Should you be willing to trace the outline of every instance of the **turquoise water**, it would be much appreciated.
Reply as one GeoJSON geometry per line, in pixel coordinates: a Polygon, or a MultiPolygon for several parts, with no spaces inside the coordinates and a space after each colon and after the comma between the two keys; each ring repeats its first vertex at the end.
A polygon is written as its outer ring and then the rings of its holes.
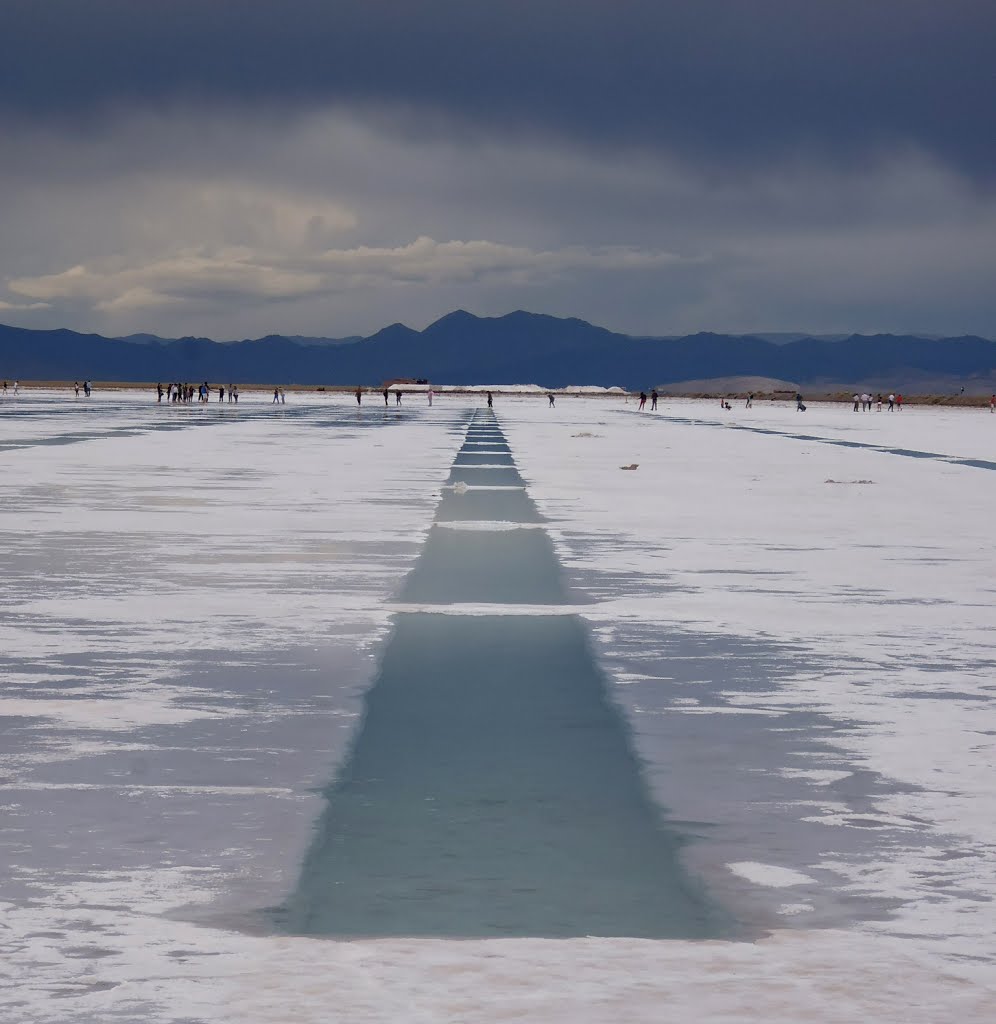
{"type": "Polygon", "coordinates": [[[545,532],[537,529],[497,531],[454,530],[436,526],[431,529],[421,557],[403,584],[399,599],[407,603],[476,603],[563,604],[569,600],[553,546],[545,532]]]}
{"type": "MultiPolygon", "coordinates": [[[[594,659],[583,622],[573,615],[469,614],[398,613],[349,758],[325,794],[327,803],[294,890],[277,916],[281,927],[293,933],[336,936],[611,936],[698,938],[730,934],[733,925],[682,867],[679,851],[687,840],[651,802],[622,717],[609,699],[607,682],[594,659]]],[[[553,546],[543,529],[463,530],[435,526],[400,596],[403,601],[460,605],[465,602],[565,604],[568,600],[553,546]]],[[[437,518],[451,521],[462,509],[466,517],[536,523],[540,517],[524,491],[467,491],[462,506],[445,490],[437,518]]]]}
{"type": "Polygon", "coordinates": [[[484,521],[496,521],[533,524],[540,522],[539,512],[523,488],[506,490],[446,490],[438,506],[436,518],[438,522],[484,521]]]}

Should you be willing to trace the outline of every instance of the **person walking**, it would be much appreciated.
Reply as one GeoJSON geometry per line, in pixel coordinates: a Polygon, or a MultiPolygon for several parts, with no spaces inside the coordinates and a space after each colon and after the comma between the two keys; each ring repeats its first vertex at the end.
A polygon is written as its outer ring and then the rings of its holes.
{"type": "Polygon", "coordinates": [[[803,400],[801,393],[796,393],[795,399],[796,401],[796,407],[797,411],[804,412],[806,411],[806,407],[803,400]]]}
{"type": "Polygon", "coordinates": [[[547,394],[549,406],[551,408],[555,407],[555,396],[551,393],[547,394]]]}
{"type": "Polygon", "coordinates": [[[388,406],[389,394],[389,390],[385,388],[383,392],[384,404],[386,408],[388,406]]]}
{"type": "Polygon", "coordinates": [[[279,404],[279,387],[274,388],[273,396],[271,404],[279,404]]]}
{"type": "Polygon", "coordinates": [[[239,398],[239,390],[237,385],[230,385],[230,396],[237,405],[239,398]]]}
{"type": "Polygon", "coordinates": [[[895,403],[895,396],[892,392],[888,396],[888,411],[890,412],[894,411],[895,403]]]}
{"type": "Polygon", "coordinates": [[[749,393],[746,401],[745,408],[752,408],[753,402],[753,393],[749,393]]]}
{"type": "Polygon", "coordinates": [[[355,392],[355,396],[356,402],[358,407],[361,406],[362,400],[362,389],[358,386],[355,392]]]}
{"type": "Polygon", "coordinates": [[[896,405],[897,411],[902,411],[903,405],[903,396],[901,393],[897,393],[896,400],[896,405]]]}
{"type": "Polygon", "coordinates": [[[395,391],[395,395],[396,407],[401,406],[402,402],[402,391],[399,389],[395,391]]]}
{"type": "Polygon", "coordinates": [[[657,411],[658,393],[655,388],[651,393],[651,411],[657,411]]]}
{"type": "Polygon", "coordinates": [[[639,400],[638,411],[644,411],[647,399],[647,396],[645,392],[641,391],[639,396],[639,400]]]}

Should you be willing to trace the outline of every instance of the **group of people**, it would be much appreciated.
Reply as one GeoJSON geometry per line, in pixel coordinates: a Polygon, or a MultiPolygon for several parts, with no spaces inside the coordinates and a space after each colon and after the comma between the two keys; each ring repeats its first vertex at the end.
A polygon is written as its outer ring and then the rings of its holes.
{"type": "MultiPolygon", "coordinates": [[[[402,405],[403,390],[398,389],[384,388],[382,392],[385,408],[389,405],[390,394],[394,394],[396,407],[402,405]]],[[[354,393],[357,405],[361,405],[364,392],[362,387],[357,387],[354,393]]],[[[433,405],[434,394],[433,390],[429,389],[427,393],[429,406],[433,405]]]]}
{"type": "MultiPolygon", "coordinates": [[[[396,407],[402,405],[402,399],[405,392],[398,388],[384,388],[382,392],[385,408],[389,405],[390,394],[394,395],[396,407]]],[[[364,392],[362,387],[357,387],[354,393],[357,406],[361,405],[364,392]]],[[[435,394],[434,390],[430,387],[426,392],[429,407],[433,406],[435,394]]],[[[493,407],[493,396],[490,391],[486,393],[487,405],[489,408],[493,407]]],[[[550,406],[554,405],[553,395],[549,395],[550,406]]]]}
{"type": "Polygon", "coordinates": [[[886,400],[880,392],[874,398],[870,393],[853,394],[852,400],[853,404],[853,411],[870,411],[875,403],[878,411],[882,411],[884,402],[888,402],[888,411],[902,410],[903,404],[903,394],[889,394],[886,400]]]}
{"type": "MultiPolygon", "coordinates": [[[[162,403],[164,399],[169,403],[192,404],[195,398],[200,403],[207,403],[210,399],[211,387],[206,380],[197,387],[187,383],[170,383],[165,387],[160,383],[156,383],[157,403],[162,403]]],[[[238,386],[233,384],[228,386],[220,385],[216,388],[219,403],[226,401],[237,403],[239,396],[238,386]]]]}
{"type": "MultiPolygon", "coordinates": [[[[209,403],[212,390],[217,392],[219,402],[239,403],[239,389],[237,384],[223,385],[212,388],[206,381],[197,387],[184,383],[170,383],[165,387],[159,382],[156,387],[158,402],[190,404],[196,398],[199,403],[209,403]]],[[[871,411],[874,405],[879,412],[885,407],[889,411],[902,411],[904,398],[902,394],[876,394],[862,393],[852,395],[853,411],[871,411]]],[[[91,397],[92,383],[88,379],[81,382],[75,381],[73,385],[75,396],[79,398],[81,390],[86,398],[91,397]]],[[[394,388],[386,388],[382,392],[385,406],[389,405],[389,397],[393,392],[396,406],[401,406],[404,391],[394,388]]],[[[283,387],[274,387],[272,404],[286,404],[286,396],[283,387]]],[[[659,394],[655,388],[649,396],[651,410],[657,410],[659,394]]],[[[645,410],[649,395],[642,390],[639,394],[639,411],[645,410]]],[[[797,393],[795,397],[797,411],[805,411],[806,407],[801,395],[797,393]]],[[[996,414],[996,393],[990,397],[989,411],[996,414]]],[[[362,404],[363,388],[357,387],[355,394],[357,405],[362,404]]],[[[750,393],[746,396],[745,408],[752,408],[754,395],[750,393]]],[[[427,391],[428,405],[433,406],[434,392],[431,388],[427,391]]],[[[547,396],[550,408],[555,406],[555,395],[548,391],[547,396]]],[[[493,395],[490,391],[486,393],[487,407],[493,407],[493,395]]],[[[721,407],[727,410],[733,409],[727,398],[722,398],[721,407]]],[[[10,386],[5,379],[2,383],[2,394],[7,395],[10,386]]],[[[14,395],[19,394],[19,382],[15,380],[12,386],[14,395]]]]}
{"type": "MultiPolygon", "coordinates": [[[[3,380],[2,385],[2,391],[3,395],[8,395],[8,382],[5,380],[3,380]]],[[[19,381],[15,380],[13,383],[13,392],[15,395],[19,394],[19,381]]]]}

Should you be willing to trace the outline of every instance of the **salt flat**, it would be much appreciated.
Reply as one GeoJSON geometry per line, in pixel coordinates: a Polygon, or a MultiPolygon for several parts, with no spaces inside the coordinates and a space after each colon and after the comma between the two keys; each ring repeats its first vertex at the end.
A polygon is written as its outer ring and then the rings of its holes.
{"type": "Polygon", "coordinates": [[[347,753],[399,596],[429,532],[477,399],[439,397],[431,410],[413,395],[400,410],[340,397],[290,395],[286,407],[245,396],[239,406],[159,407],[146,394],[96,395],[88,405],[51,392],[0,403],[3,533],[0,886],[3,1014],[13,1021],[350,1021],[655,1020],[991,1020],[996,984],[990,908],[996,887],[996,807],[990,790],[994,743],[992,470],[948,460],[994,460],[996,418],[980,411],[908,408],[893,415],[811,404],[805,415],[777,403],[723,412],[716,403],[670,402],[642,414],[621,399],[496,397],[496,411],[518,470],[553,539],[577,613],[587,622],[657,804],[690,836],[684,861],[748,932],[735,941],[403,938],[342,941],[273,933],[263,912],[292,889],[322,804],[319,794],[347,753]],[[888,454],[889,447],[938,457],[888,454]]]}

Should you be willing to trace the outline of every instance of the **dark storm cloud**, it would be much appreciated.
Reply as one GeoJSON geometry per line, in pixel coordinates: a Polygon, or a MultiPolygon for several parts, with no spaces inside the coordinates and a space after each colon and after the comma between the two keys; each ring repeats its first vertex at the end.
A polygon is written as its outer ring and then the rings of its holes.
{"type": "Polygon", "coordinates": [[[977,178],[990,177],[996,164],[991,99],[996,92],[992,42],[996,35],[996,5],[989,0],[647,0],[506,0],[484,4],[458,0],[368,0],[341,4],[324,0],[171,0],[157,4],[125,0],[3,0],[0,107],[13,118],[83,118],[88,126],[102,110],[206,102],[291,111],[330,104],[410,109],[420,132],[430,110],[484,135],[543,131],[587,145],[619,144],[656,149],[737,173],[736,161],[764,164],[798,154],[848,162],[909,145],[977,178]]]}

